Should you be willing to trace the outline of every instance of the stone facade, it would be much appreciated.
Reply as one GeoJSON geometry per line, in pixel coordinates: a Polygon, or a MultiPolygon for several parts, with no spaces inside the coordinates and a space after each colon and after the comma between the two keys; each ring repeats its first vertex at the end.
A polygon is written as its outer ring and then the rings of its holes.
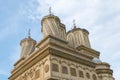
{"type": "Polygon", "coordinates": [[[43,17],[43,19],[41,21],[42,28],[43,38],[40,42],[36,43],[36,41],[29,37],[22,40],[21,43],[21,56],[19,60],[14,64],[14,68],[11,72],[11,77],[10,75],[9,80],[114,80],[113,76],[113,72],[110,68],[110,65],[107,63],[103,62],[99,60],[100,52],[96,51],[97,50],[92,49],[90,44],[88,34],[90,33],[85,29],[77,28],[75,27],[71,30],[67,32],[66,31],[65,25],[61,23],[60,19],[52,14],[48,14],[50,15],[43,17]]]}

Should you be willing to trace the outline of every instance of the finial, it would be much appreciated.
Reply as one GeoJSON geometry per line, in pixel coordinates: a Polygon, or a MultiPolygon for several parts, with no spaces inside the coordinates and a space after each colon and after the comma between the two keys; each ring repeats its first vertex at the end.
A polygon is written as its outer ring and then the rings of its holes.
{"type": "Polygon", "coordinates": [[[74,19],[73,21],[73,25],[74,29],[76,28],[76,24],[74,19]]]}
{"type": "Polygon", "coordinates": [[[28,38],[30,38],[30,34],[31,30],[29,28],[28,33],[28,38]]]}
{"type": "Polygon", "coordinates": [[[52,14],[51,10],[51,6],[49,9],[49,14],[51,15],[52,14]]]}

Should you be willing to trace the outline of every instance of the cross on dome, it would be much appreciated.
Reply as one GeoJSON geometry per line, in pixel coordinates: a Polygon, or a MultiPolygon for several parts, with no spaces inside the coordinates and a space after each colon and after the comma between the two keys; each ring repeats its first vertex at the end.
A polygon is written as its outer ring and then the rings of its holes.
{"type": "Polygon", "coordinates": [[[30,37],[31,33],[30,35],[31,29],[29,29],[28,32],[28,38],[30,38],[30,37]]]}
{"type": "Polygon", "coordinates": [[[76,24],[74,19],[73,21],[73,25],[74,29],[76,28],[76,24]]]}

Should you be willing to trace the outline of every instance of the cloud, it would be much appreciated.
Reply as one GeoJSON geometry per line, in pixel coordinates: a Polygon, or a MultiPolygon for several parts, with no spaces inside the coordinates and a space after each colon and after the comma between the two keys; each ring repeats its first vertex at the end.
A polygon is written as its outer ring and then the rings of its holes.
{"type": "Polygon", "coordinates": [[[41,1],[43,0],[38,0],[38,1],[40,5],[38,7],[38,11],[41,15],[42,16],[47,15],[45,14],[50,14],[48,13],[48,9],[51,5],[52,9],[52,12],[56,15],[58,15],[65,24],[67,28],[67,30],[71,28],[73,23],[72,22],[73,19],[76,19],[76,21],[79,25],[80,23],[80,27],[86,25],[84,26],[89,25],[91,25],[96,18],[97,16],[96,17],[96,12],[98,5],[98,1],[93,0],[93,2],[89,0],[85,1],[81,0],[82,1],[78,0],[69,0],[71,1],[65,0],[58,0],[57,1],[55,0],[50,1],[48,0],[41,1]]]}
{"type": "Polygon", "coordinates": [[[116,67],[114,67],[114,71],[115,75],[114,73],[115,80],[119,80],[120,78],[120,72],[117,70],[120,70],[120,65],[116,67]]]}

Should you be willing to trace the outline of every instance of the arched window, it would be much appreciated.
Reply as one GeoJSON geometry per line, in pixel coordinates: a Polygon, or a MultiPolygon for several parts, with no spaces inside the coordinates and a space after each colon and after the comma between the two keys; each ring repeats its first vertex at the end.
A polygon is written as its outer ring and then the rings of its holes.
{"type": "Polygon", "coordinates": [[[59,72],[59,68],[58,64],[52,63],[52,71],[59,72]]]}
{"type": "Polygon", "coordinates": [[[79,70],[79,77],[83,77],[82,78],[84,77],[83,71],[79,70]]]}
{"type": "Polygon", "coordinates": [[[71,46],[74,47],[74,42],[72,34],[69,34],[67,38],[68,41],[71,46]]]}
{"type": "Polygon", "coordinates": [[[62,73],[67,74],[68,74],[68,70],[66,66],[62,66],[62,73]]]}
{"type": "Polygon", "coordinates": [[[70,68],[70,72],[72,76],[76,76],[76,69],[74,68],[70,68]]]}
{"type": "Polygon", "coordinates": [[[95,74],[93,74],[92,78],[94,79],[92,80],[97,80],[97,78],[95,74]]]}
{"type": "Polygon", "coordinates": [[[90,78],[90,74],[88,73],[86,73],[86,76],[89,80],[90,78]]]}

